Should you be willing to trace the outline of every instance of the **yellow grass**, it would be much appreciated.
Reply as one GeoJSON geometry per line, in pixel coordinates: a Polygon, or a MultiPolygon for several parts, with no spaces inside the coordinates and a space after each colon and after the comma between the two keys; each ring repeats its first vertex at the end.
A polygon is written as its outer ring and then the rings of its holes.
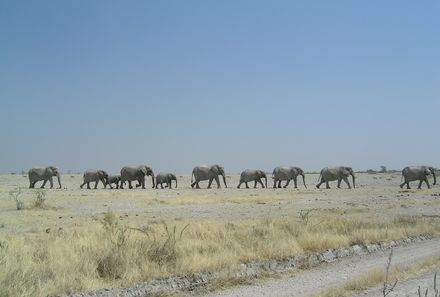
{"type": "MultiPolygon", "coordinates": [[[[360,292],[368,288],[376,286],[383,285],[385,278],[385,269],[373,269],[362,277],[351,280],[341,287],[333,289],[327,292],[319,294],[317,297],[341,297],[350,296],[357,292],[360,292]]],[[[431,259],[427,260],[411,265],[400,265],[390,269],[388,276],[388,288],[393,286],[396,280],[398,281],[397,286],[401,282],[418,275],[434,271],[440,267],[440,255],[431,259]]]]}
{"type": "Polygon", "coordinates": [[[297,218],[268,220],[250,220],[229,222],[207,221],[152,222],[144,226],[128,226],[120,223],[116,214],[106,213],[100,220],[85,227],[64,229],[18,235],[0,235],[0,296],[41,296],[66,293],[132,284],[156,278],[174,275],[183,275],[195,272],[219,270],[253,260],[279,259],[296,255],[333,248],[346,247],[355,243],[360,244],[405,238],[409,236],[424,235],[436,236],[440,234],[440,225],[437,218],[409,217],[399,217],[382,221],[367,219],[345,218],[339,215],[318,214],[306,224],[297,218]]]}

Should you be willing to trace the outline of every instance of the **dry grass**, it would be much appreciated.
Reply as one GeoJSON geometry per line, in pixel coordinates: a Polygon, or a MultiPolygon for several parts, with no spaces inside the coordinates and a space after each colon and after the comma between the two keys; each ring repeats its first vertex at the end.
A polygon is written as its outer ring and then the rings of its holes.
{"type": "Polygon", "coordinates": [[[146,280],[174,275],[183,275],[195,272],[219,270],[253,260],[280,259],[304,253],[349,246],[355,243],[366,243],[405,238],[409,236],[426,235],[436,236],[440,234],[440,225],[437,218],[411,217],[399,217],[386,221],[374,221],[370,219],[345,219],[338,215],[318,214],[305,225],[299,218],[268,220],[253,220],[229,222],[208,221],[188,222],[189,221],[153,223],[143,226],[127,226],[120,223],[116,214],[108,213],[102,217],[101,221],[87,227],[20,235],[0,235],[0,296],[41,296],[97,289],[110,286],[129,285],[146,280]]]}
{"type": "MultiPolygon", "coordinates": [[[[358,293],[367,289],[368,288],[380,285],[384,283],[386,274],[384,269],[375,269],[360,278],[351,280],[343,286],[318,295],[320,297],[340,297],[351,296],[355,293],[358,293]]],[[[388,276],[389,280],[388,284],[393,284],[397,280],[401,282],[418,275],[434,271],[440,268],[440,256],[437,257],[408,266],[409,265],[400,265],[390,269],[388,276]]]]}

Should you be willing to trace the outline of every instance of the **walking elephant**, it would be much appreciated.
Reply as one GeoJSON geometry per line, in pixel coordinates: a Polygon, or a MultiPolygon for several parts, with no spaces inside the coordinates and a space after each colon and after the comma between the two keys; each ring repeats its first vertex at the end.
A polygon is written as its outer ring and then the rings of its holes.
{"type": "Polygon", "coordinates": [[[241,173],[240,178],[239,184],[238,184],[237,188],[240,188],[241,184],[245,182],[246,188],[249,188],[248,183],[249,182],[254,181],[254,188],[258,187],[257,186],[257,182],[261,184],[262,188],[267,188],[267,177],[265,172],[261,170],[246,170],[241,173]],[[263,184],[261,180],[263,177],[265,180],[265,185],[263,184]]]}
{"type": "Polygon", "coordinates": [[[421,186],[424,180],[428,188],[430,188],[430,185],[428,181],[428,176],[432,174],[434,179],[433,184],[434,185],[436,185],[436,179],[435,170],[433,167],[427,166],[411,166],[409,167],[405,167],[402,171],[402,178],[404,178],[404,181],[400,186],[402,189],[405,184],[407,185],[407,189],[410,189],[409,182],[419,180],[418,190],[419,189],[421,189],[421,186]]]}
{"type": "Polygon", "coordinates": [[[351,190],[351,186],[348,179],[348,176],[352,175],[353,187],[354,189],[355,187],[355,177],[353,169],[350,167],[342,166],[338,166],[340,167],[327,167],[322,169],[320,173],[320,176],[318,180],[318,184],[315,186],[318,188],[320,187],[322,183],[326,183],[326,189],[330,189],[329,183],[327,182],[337,180],[338,182],[337,187],[340,188],[341,181],[344,180],[344,181],[351,190]]]}
{"type": "Polygon", "coordinates": [[[31,168],[28,173],[29,180],[30,184],[29,188],[35,188],[35,184],[39,181],[44,181],[40,188],[44,188],[48,180],[50,183],[50,188],[53,188],[53,176],[56,176],[58,180],[59,188],[63,187],[61,185],[60,174],[57,168],[53,166],[49,166],[44,168],[38,167],[31,168]]]}
{"type": "Polygon", "coordinates": [[[156,189],[158,189],[159,184],[162,190],[164,188],[162,183],[166,183],[168,188],[171,189],[172,187],[172,182],[174,179],[177,189],[177,179],[175,175],[171,173],[159,173],[156,177],[156,189]]]}
{"type": "Polygon", "coordinates": [[[155,179],[153,171],[151,168],[145,165],[140,165],[142,166],[133,167],[127,166],[122,168],[120,174],[121,172],[121,178],[120,187],[122,190],[125,182],[126,181],[128,181],[129,187],[132,190],[132,186],[131,182],[134,181],[138,181],[139,183],[136,187],[142,186],[143,189],[145,189],[145,176],[151,176],[152,178],[152,185],[153,189],[155,187],[155,183],[154,179],[155,179]]]}
{"type": "Polygon", "coordinates": [[[87,170],[83,175],[83,184],[80,185],[81,190],[86,183],[87,185],[87,189],[90,189],[90,182],[95,182],[95,184],[94,189],[97,189],[97,186],[100,180],[103,184],[105,189],[108,181],[108,175],[106,171],[102,170],[87,170]]]}
{"type": "Polygon", "coordinates": [[[117,190],[119,188],[119,184],[121,180],[121,176],[119,175],[109,175],[107,179],[107,184],[104,186],[109,185],[111,190],[112,188],[113,190],[112,184],[115,184],[117,190]]]}
{"type": "Polygon", "coordinates": [[[191,186],[193,189],[195,185],[197,189],[200,189],[199,183],[200,181],[209,180],[208,187],[209,188],[211,188],[212,180],[213,182],[214,178],[217,184],[217,188],[220,188],[220,184],[218,176],[221,175],[223,178],[225,188],[227,188],[225,173],[224,168],[218,165],[210,165],[212,166],[205,165],[201,165],[203,166],[198,166],[193,169],[191,179],[191,186]],[[194,180],[193,182],[193,178],[194,176],[194,180]]]}
{"type": "Polygon", "coordinates": [[[281,188],[281,181],[285,180],[287,181],[284,187],[286,189],[290,182],[293,178],[294,184],[294,188],[297,188],[297,178],[300,174],[302,177],[304,186],[307,188],[305,181],[305,176],[304,172],[301,168],[292,166],[288,167],[276,167],[273,171],[272,178],[274,179],[274,183],[273,188],[277,188],[275,187],[281,188]]]}

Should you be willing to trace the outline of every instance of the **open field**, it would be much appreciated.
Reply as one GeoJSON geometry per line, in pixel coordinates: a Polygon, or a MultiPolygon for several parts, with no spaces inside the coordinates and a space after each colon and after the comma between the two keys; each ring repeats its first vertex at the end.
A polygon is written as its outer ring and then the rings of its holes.
{"type": "Polygon", "coordinates": [[[419,235],[440,236],[440,187],[416,189],[417,183],[412,184],[413,190],[400,190],[400,174],[357,174],[356,190],[337,189],[334,182],[331,190],[314,188],[318,175],[306,174],[307,189],[271,189],[236,189],[238,174],[227,177],[229,188],[192,190],[189,176],[179,177],[179,189],[93,190],[79,189],[83,177],[76,175],[62,175],[63,190],[44,190],[45,203],[39,207],[34,206],[38,190],[29,190],[27,177],[19,175],[0,175],[0,289],[0,296],[43,296],[49,294],[58,294],[116,286],[126,286],[150,279],[203,271],[211,271],[253,260],[278,259],[295,255],[352,245],[398,239],[419,235]],[[23,187],[18,195],[25,208],[17,211],[17,204],[10,194],[19,187],[23,187]]]}

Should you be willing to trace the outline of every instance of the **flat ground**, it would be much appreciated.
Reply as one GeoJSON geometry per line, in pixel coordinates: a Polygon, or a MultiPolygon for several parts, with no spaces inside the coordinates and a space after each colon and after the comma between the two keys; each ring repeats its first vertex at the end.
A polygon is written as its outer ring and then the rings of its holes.
{"type": "MultiPolygon", "coordinates": [[[[239,175],[232,175],[227,178],[228,188],[195,190],[190,188],[190,176],[179,176],[178,189],[149,189],[118,190],[102,189],[102,185],[98,185],[98,190],[79,189],[83,177],[79,175],[62,175],[63,190],[46,190],[46,204],[53,208],[40,212],[26,210],[17,212],[15,202],[9,195],[10,190],[22,188],[21,198],[26,205],[32,205],[36,190],[28,190],[28,177],[20,175],[0,175],[0,224],[5,224],[0,230],[0,234],[9,233],[36,232],[52,228],[67,228],[73,226],[81,226],[97,219],[98,215],[110,211],[117,213],[124,222],[138,224],[153,220],[214,220],[231,221],[251,219],[265,219],[291,217],[297,217],[300,210],[313,209],[337,213],[362,213],[373,218],[397,215],[413,215],[440,216],[440,189],[437,185],[430,189],[423,186],[422,190],[416,190],[417,182],[413,183],[411,190],[399,189],[400,174],[357,174],[356,189],[348,190],[343,182],[341,188],[337,190],[335,181],[331,184],[332,189],[315,189],[318,174],[306,174],[307,190],[301,184],[298,189],[293,189],[292,184],[286,189],[272,189],[272,180],[268,181],[269,189],[252,189],[237,189],[239,175]]],[[[151,185],[151,179],[147,179],[147,185],[151,185]]],[[[207,182],[200,185],[206,187],[207,182]]]]}
{"type": "MultiPolygon", "coordinates": [[[[151,189],[151,179],[147,178],[148,189],[131,189],[117,190],[103,189],[101,183],[96,190],[79,189],[82,182],[82,175],[62,175],[63,189],[44,190],[46,209],[31,208],[38,190],[28,189],[28,176],[16,175],[0,175],[0,241],[9,236],[25,236],[31,234],[52,233],[56,230],[80,229],[98,223],[106,213],[111,212],[117,215],[118,220],[125,225],[138,226],[164,221],[169,222],[189,222],[200,223],[217,221],[223,223],[251,220],[294,219],[301,223],[300,211],[313,210],[310,215],[318,224],[325,220],[328,214],[371,221],[397,217],[409,217],[426,218],[432,221],[440,218],[440,187],[437,185],[428,190],[424,184],[421,190],[417,190],[417,182],[412,183],[412,190],[399,189],[401,173],[379,173],[375,174],[357,173],[356,178],[356,189],[348,189],[343,182],[341,190],[336,188],[336,182],[331,183],[332,189],[316,189],[317,174],[306,174],[307,190],[300,182],[297,189],[293,189],[293,183],[286,189],[272,189],[272,179],[268,180],[269,189],[244,189],[237,189],[239,175],[232,175],[227,178],[228,188],[206,189],[207,183],[202,181],[200,190],[191,189],[189,176],[179,176],[178,189],[151,189]],[[19,199],[25,204],[25,209],[18,212],[15,201],[11,196],[11,192],[20,188],[19,199]]],[[[433,256],[438,250],[438,241],[432,245],[424,245],[423,252],[428,256],[433,256]]],[[[100,283],[83,284],[78,288],[99,288],[104,286],[100,283]]],[[[382,262],[384,255],[378,255],[376,263],[382,262]]],[[[403,253],[402,260],[411,256],[403,253]]],[[[71,286],[73,291],[79,287],[71,286]]],[[[255,291],[250,291],[253,297],[255,291]]],[[[337,275],[333,278],[339,280],[337,275]]]]}

